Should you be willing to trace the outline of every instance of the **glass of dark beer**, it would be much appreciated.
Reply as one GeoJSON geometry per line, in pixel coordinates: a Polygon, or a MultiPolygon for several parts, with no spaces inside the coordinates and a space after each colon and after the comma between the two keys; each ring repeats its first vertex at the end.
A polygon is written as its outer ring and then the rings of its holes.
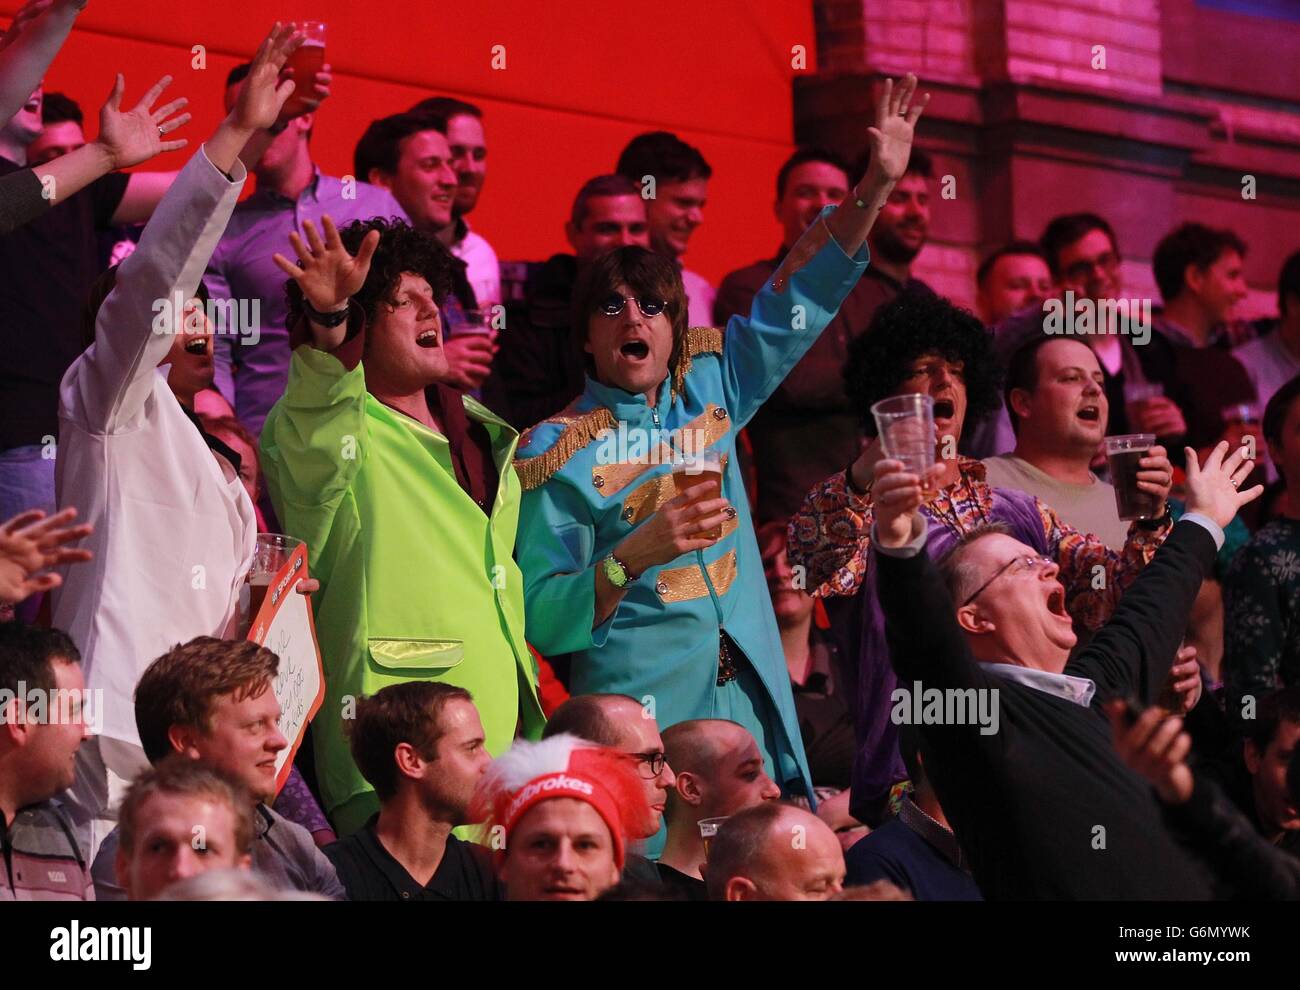
{"type": "Polygon", "coordinates": [[[246,604],[241,600],[240,630],[246,636],[262,605],[274,577],[290,558],[302,541],[283,534],[257,533],[254,557],[247,579],[248,591],[246,604]]]}
{"type": "Polygon", "coordinates": [[[1115,493],[1119,518],[1124,521],[1153,518],[1155,514],[1157,497],[1138,488],[1137,474],[1140,469],[1139,462],[1155,443],[1155,436],[1150,433],[1106,437],[1104,441],[1111,480],[1115,493]]]}

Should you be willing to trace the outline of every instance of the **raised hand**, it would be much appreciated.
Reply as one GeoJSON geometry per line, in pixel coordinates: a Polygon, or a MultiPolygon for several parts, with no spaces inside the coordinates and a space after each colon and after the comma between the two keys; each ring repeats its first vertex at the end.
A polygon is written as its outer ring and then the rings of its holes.
{"type": "Polygon", "coordinates": [[[188,99],[181,97],[156,110],[152,108],[173,79],[170,75],[163,76],[130,111],[122,112],[121,105],[125,84],[123,75],[119,73],[109,97],[100,110],[100,131],[96,140],[110,157],[113,169],[125,168],[145,161],[162,152],[181,149],[188,143],[186,139],[163,140],[164,136],[186,124],[192,118],[189,113],[172,116],[188,104],[188,99]]]}
{"type": "Polygon", "coordinates": [[[306,241],[296,232],[290,232],[290,241],[300,261],[296,265],[279,253],[273,254],[273,260],[286,274],[297,282],[307,302],[318,312],[327,313],[341,310],[364,283],[375,251],[380,239],[379,231],[371,230],[362,242],[355,257],[350,255],[342,243],[332,219],[324,214],[322,221],[325,236],[323,240],[311,220],[304,221],[306,241]]]}
{"type": "Polygon", "coordinates": [[[236,126],[250,130],[258,130],[271,127],[277,120],[285,103],[297,86],[291,78],[280,82],[280,75],[290,55],[303,44],[304,36],[297,31],[295,22],[284,23],[276,22],[270,33],[261,43],[252,61],[248,75],[231,112],[231,120],[236,126]]]}
{"type": "Polygon", "coordinates": [[[1265,490],[1261,484],[1246,491],[1239,491],[1238,487],[1250,473],[1254,466],[1254,461],[1247,458],[1245,445],[1238,447],[1225,457],[1230,445],[1222,440],[1206,456],[1203,464],[1199,464],[1194,450],[1186,447],[1186,510],[1207,516],[1221,527],[1226,527],[1235,516],[1239,508],[1258,497],[1265,490]]]}
{"type": "MultiPolygon", "coordinates": [[[[871,491],[876,537],[883,547],[896,548],[909,544],[919,523],[920,507],[924,499],[922,477],[908,471],[903,462],[886,457],[875,464],[873,486],[871,491]]],[[[943,470],[941,465],[933,465],[929,471],[936,475],[943,470]]]]}
{"type": "Polygon", "coordinates": [[[43,570],[63,564],[88,561],[93,557],[89,550],[67,548],[66,544],[79,540],[92,533],[93,525],[70,525],[77,515],[75,508],[69,508],[48,517],[42,510],[28,510],[0,524],[0,602],[18,603],[32,594],[57,588],[62,582],[61,576],[53,573],[37,574],[43,570]]]}
{"type": "Polygon", "coordinates": [[[887,79],[877,104],[876,125],[867,129],[872,149],[868,175],[876,184],[882,181],[891,185],[903,176],[909,161],[915,126],[929,100],[928,92],[914,101],[917,84],[916,75],[910,72],[897,86],[892,79],[887,79]]]}

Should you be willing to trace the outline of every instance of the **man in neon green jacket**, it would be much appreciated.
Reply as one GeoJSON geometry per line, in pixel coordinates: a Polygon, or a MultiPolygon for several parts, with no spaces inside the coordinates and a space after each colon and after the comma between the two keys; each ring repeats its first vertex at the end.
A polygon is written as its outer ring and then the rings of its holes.
{"type": "Polygon", "coordinates": [[[351,759],[344,729],[356,697],[402,681],[430,679],[468,688],[481,715],[489,753],[506,751],[518,729],[535,738],[545,721],[536,696],[536,671],[524,639],[523,579],[513,557],[521,487],[512,463],[518,435],[509,425],[469,398],[439,383],[448,371],[437,302],[450,289],[450,256],[402,221],[362,220],[339,232],[325,216],[323,239],[309,220],[305,239],[290,235],[300,264],[275,256],[289,277],[291,343],[294,349],[286,393],[272,410],[262,431],[262,461],[277,513],[288,533],[306,541],[321,591],[313,597],[328,692],[313,729],[319,783],[327,809],[341,834],[357,830],[378,810],[377,800],[351,759]]]}

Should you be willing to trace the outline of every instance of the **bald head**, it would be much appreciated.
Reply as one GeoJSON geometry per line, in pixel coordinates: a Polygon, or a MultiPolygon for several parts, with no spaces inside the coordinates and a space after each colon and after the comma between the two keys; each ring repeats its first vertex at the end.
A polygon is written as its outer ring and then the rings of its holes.
{"type": "Polygon", "coordinates": [[[542,739],[563,733],[572,734],[595,744],[620,749],[624,747],[630,721],[642,719],[645,713],[642,705],[629,696],[618,694],[588,694],[572,697],[556,709],[543,730],[542,739]]]}
{"type": "Polygon", "coordinates": [[[712,843],[705,878],[711,900],[827,900],[841,892],[846,866],[840,844],[833,831],[814,814],[797,807],[775,801],[737,813],[722,825],[712,843]]]}
{"type": "Polygon", "coordinates": [[[676,786],[669,799],[669,827],[694,828],[699,819],[732,815],[736,812],[780,797],[780,790],[765,770],[763,754],[751,733],[736,722],[717,719],[687,720],[669,727],[663,734],[665,755],[677,776],[676,786]]]}

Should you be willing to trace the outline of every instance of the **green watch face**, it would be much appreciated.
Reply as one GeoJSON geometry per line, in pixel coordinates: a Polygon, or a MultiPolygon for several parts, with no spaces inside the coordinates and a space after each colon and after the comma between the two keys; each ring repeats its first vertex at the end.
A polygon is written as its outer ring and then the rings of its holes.
{"type": "Polygon", "coordinates": [[[620,588],[624,587],[628,582],[628,576],[626,571],[622,565],[611,555],[604,559],[603,564],[605,575],[613,586],[620,588]]]}

